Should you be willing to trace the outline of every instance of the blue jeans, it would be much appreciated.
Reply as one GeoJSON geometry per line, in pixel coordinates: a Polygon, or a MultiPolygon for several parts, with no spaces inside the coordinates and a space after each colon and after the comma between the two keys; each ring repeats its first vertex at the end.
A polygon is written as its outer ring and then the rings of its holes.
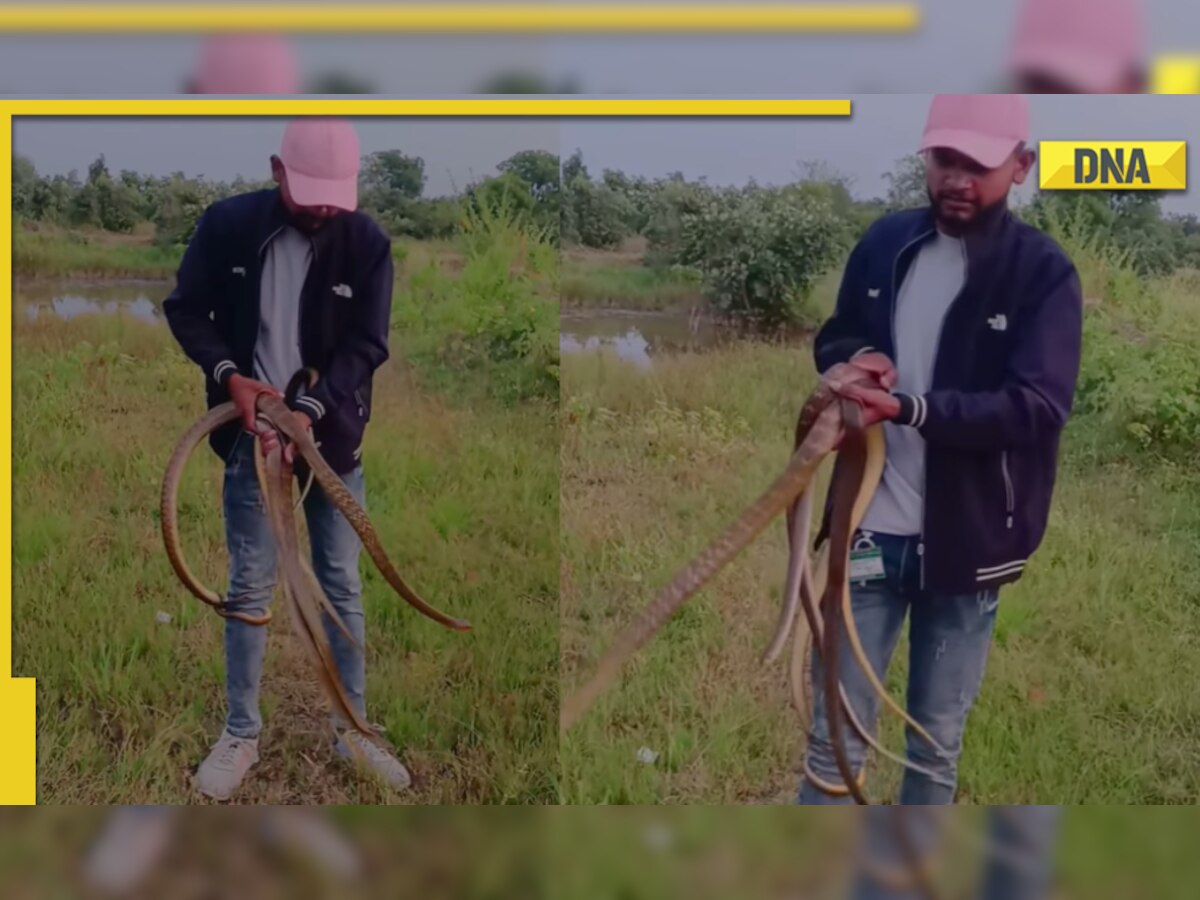
{"type": "MultiPolygon", "coordinates": [[[[905,768],[899,802],[904,805],[952,804],[956,788],[957,766],[966,718],[980,690],[998,604],[997,588],[954,596],[921,591],[918,538],[871,534],[865,538],[859,531],[852,546],[861,547],[873,542],[882,552],[885,578],[851,585],[851,605],[865,654],[882,683],[906,616],[911,611],[909,676],[906,705],[909,715],[926,729],[947,753],[942,754],[906,725],[907,760],[928,770],[933,778],[905,768]]],[[[834,759],[826,720],[822,669],[816,647],[813,654],[813,724],[808,738],[807,765],[821,781],[840,788],[844,783],[834,759]]],[[[839,647],[839,670],[850,704],[866,729],[874,731],[881,705],[857,663],[844,632],[839,647]]],[[[840,710],[846,753],[855,772],[861,772],[868,748],[840,710]]],[[[853,797],[827,794],[805,777],[798,793],[798,802],[807,805],[853,804],[853,797]]]]}
{"type": "MultiPolygon", "coordinates": [[[[979,890],[972,895],[984,900],[1041,900],[1050,893],[1062,808],[1051,806],[1024,806],[1020,807],[989,807],[986,812],[985,847],[979,890]]],[[[880,871],[908,876],[909,868],[894,831],[902,826],[919,858],[925,859],[963,850],[970,853],[970,844],[961,840],[964,822],[957,809],[940,811],[948,815],[940,827],[929,809],[874,806],[864,810],[866,819],[858,849],[857,864],[849,896],[854,900],[921,900],[925,895],[913,884],[889,884],[871,874],[880,871]]]]}
{"type": "MultiPolygon", "coordinates": [[[[226,461],[223,496],[227,549],[230,557],[229,589],[226,599],[230,610],[258,615],[266,613],[276,584],[277,567],[276,552],[255,469],[253,436],[243,431],[226,461]]],[[[357,533],[314,480],[303,506],[310,536],[313,571],[320,585],[361,648],[365,646],[361,580],[359,574],[359,558],[362,546],[357,533]]],[[[226,690],[229,708],[226,727],[230,733],[243,738],[256,738],[262,729],[259,690],[269,626],[257,626],[227,617],[225,623],[226,690]]],[[[321,614],[339,673],[352,706],[365,717],[365,659],[362,651],[353,645],[326,614],[321,614]]],[[[365,510],[364,475],[360,466],[342,478],[354,498],[365,510]]],[[[335,725],[349,724],[334,720],[335,725]]]]}

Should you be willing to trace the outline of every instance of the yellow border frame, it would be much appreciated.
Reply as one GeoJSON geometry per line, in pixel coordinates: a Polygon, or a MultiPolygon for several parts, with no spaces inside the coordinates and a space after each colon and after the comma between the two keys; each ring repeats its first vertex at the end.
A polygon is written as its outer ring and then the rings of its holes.
{"type": "Polygon", "coordinates": [[[708,4],[598,3],[585,5],[448,3],[444,4],[234,5],[228,3],[161,6],[146,4],[83,5],[54,3],[0,6],[0,32],[143,33],[217,31],[408,33],[650,33],[907,32],[916,29],[922,16],[916,3],[810,3],[727,5],[708,4]]]}
{"type": "Polygon", "coordinates": [[[237,116],[274,117],[333,115],[348,117],[737,117],[847,117],[852,113],[850,100],[755,99],[743,100],[544,99],[364,100],[337,99],[227,100],[178,98],[159,100],[0,100],[0,150],[5,158],[0,168],[0,287],[0,312],[6,317],[0,331],[0,368],[0,719],[5,726],[0,746],[0,803],[8,805],[36,804],[36,679],[12,677],[12,302],[12,124],[14,117],[188,117],[237,116]]]}

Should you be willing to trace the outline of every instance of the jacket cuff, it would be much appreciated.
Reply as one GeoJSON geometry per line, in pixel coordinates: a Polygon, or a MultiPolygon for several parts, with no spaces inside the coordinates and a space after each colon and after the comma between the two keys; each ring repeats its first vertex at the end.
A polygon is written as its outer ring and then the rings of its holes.
{"type": "Polygon", "coordinates": [[[291,407],[293,411],[304,413],[314,423],[325,417],[326,412],[324,404],[316,398],[309,395],[301,395],[292,402],[291,407]]]}
{"type": "Polygon", "coordinates": [[[230,360],[226,359],[217,363],[213,370],[212,375],[213,379],[222,387],[226,387],[228,381],[233,375],[239,373],[236,364],[230,360]]]}
{"type": "Polygon", "coordinates": [[[855,351],[848,359],[852,360],[861,355],[872,352],[876,352],[874,347],[867,345],[855,351]]]}
{"type": "Polygon", "coordinates": [[[896,424],[920,429],[924,425],[927,414],[927,405],[926,400],[923,396],[913,395],[902,392],[893,392],[893,396],[899,401],[900,411],[895,420],[896,424]]]}

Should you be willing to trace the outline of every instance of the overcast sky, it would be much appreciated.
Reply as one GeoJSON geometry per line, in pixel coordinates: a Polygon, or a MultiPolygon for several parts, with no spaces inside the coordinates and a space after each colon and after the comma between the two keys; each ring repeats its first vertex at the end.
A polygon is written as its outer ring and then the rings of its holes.
{"type": "MultiPolygon", "coordinates": [[[[924,23],[915,34],[832,37],[823,35],[778,37],[604,36],[599,37],[300,35],[293,39],[305,81],[335,69],[367,79],[380,94],[469,93],[500,69],[525,68],[556,78],[571,76],[585,92],[880,92],[983,91],[997,85],[1014,24],[1019,0],[917,0],[924,23]]],[[[171,93],[179,91],[196,57],[200,37],[181,35],[95,36],[0,36],[0,93],[115,94],[171,93]]],[[[1200,4],[1194,0],[1144,0],[1149,55],[1200,52],[1200,4]]],[[[280,14],[280,26],[286,28],[287,14],[280,14]]]]}
{"type": "MultiPolygon", "coordinates": [[[[252,179],[270,179],[269,157],[277,152],[286,119],[89,119],[18,119],[14,124],[14,151],[31,159],[40,173],[65,173],[74,168],[84,177],[89,164],[102,153],[111,173],[130,168],[142,173],[163,175],[182,170],[188,175],[230,180],[239,175],[252,179]]],[[[395,118],[355,119],[363,154],[394,148],[424,158],[428,197],[448,193],[479,177],[494,174],[496,165],[523,149],[540,149],[558,154],[558,123],[553,120],[410,120],[395,118]]]]}
{"type": "MultiPolygon", "coordinates": [[[[765,185],[794,179],[803,160],[821,161],[854,178],[854,192],[861,197],[882,195],[887,188],[882,176],[918,145],[930,95],[852,95],[853,114],[849,119],[717,120],[455,120],[358,119],[357,123],[364,152],[395,148],[425,158],[429,195],[441,194],[496,169],[495,165],[521,149],[542,149],[566,156],[579,148],[594,176],[606,167],[654,177],[680,170],[691,178],[705,177],[712,183],[741,184],[752,178],[765,185]]],[[[15,149],[32,159],[40,172],[86,171],[88,164],[102,152],[113,172],[126,168],[163,175],[175,171],[224,179],[269,177],[268,157],[277,148],[284,120],[17,120],[14,130],[15,149]]],[[[1132,139],[1192,141],[1200,129],[1200,96],[1036,96],[1031,98],[1033,139],[1108,140],[1132,139]]],[[[1200,213],[1199,191],[1169,196],[1164,208],[1200,213]]],[[[1189,145],[1189,171],[1196,177],[1189,145]]]]}
{"type": "MultiPolygon", "coordinates": [[[[883,175],[893,169],[897,160],[917,150],[931,95],[851,95],[853,114],[849,119],[800,119],[774,122],[761,120],[655,121],[566,121],[561,124],[560,141],[563,158],[580,148],[593,176],[606,167],[658,177],[679,169],[689,178],[705,176],[713,183],[740,184],[752,178],[763,184],[781,183],[795,178],[801,161],[821,161],[854,178],[853,192],[860,197],[882,196],[887,190],[883,175]]],[[[1069,96],[1049,95],[1030,97],[1032,140],[1188,140],[1189,179],[1197,178],[1193,164],[1196,138],[1200,137],[1200,95],[1069,96]]],[[[1169,194],[1164,201],[1164,209],[1200,213],[1200,190],[1169,194]]],[[[1037,180],[1036,167],[1026,187],[1017,192],[1023,197],[1037,180]]]]}

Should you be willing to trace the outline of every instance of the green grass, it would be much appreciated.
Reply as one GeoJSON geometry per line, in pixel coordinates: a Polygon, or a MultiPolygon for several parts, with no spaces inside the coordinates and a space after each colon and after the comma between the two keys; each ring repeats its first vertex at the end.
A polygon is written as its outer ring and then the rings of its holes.
{"type": "MultiPolygon", "coordinates": [[[[703,284],[697,272],[680,268],[653,268],[643,264],[640,255],[626,251],[610,252],[574,249],[564,254],[561,281],[561,300],[564,308],[596,309],[615,309],[645,312],[675,312],[684,314],[696,307],[707,308],[703,284]]],[[[833,309],[841,273],[839,269],[832,269],[819,278],[802,312],[806,320],[802,326],[823,320],[833,309]]]]}
{"type": "Polygon", "coordinates": [[[567,260],[564,264],[561,289],[563,306],[598,308],[615,308],[646,311],[662,311],[685,310],[703,302],[701,287],[690,274],[672,270],[613,264],[580,263],[567,260]]]}
{"type": "MultiPolygon", "coordinates": [[[[154,244],[153,226],[142,226],[130,234],[120,234],[94,229],[66,229],[44,223],[18,222],[14,229],[13,272],[18,278],[39,280],[128,278],[149,279],[173,278],[184,253],[183,246],[165,247],[154,244]]],[[[400,237],[393,240],[392,255],[398,267],[422,267],[431,263],[451,271],[462,269],[462,258],[450,241],[421,241],[400,237]]]]}
{"type": "MultiPolygon", "coordinates": [[[[842,900],[857,866],[856,844],[862,820],[856,809],[831,810],[724,808],[583,809],[570,807],[543,810],[549,838],[542,856],[547,873],[547,896],[580,900],[619,897],[629,900],[653,900],[681,896],[703,900],[723,898],[842,900]]],[[[1116,900],[1149,897],[1177,900],[1194,896],[1200,881],[1200,866],[1188,840],[1200,817],[1194,809],[1075,809],[1064,810],[1058,841],[1046,849],[1052,864],[1054,900],[1116,900]]],[[[944,897],[977,897],[985,821],[982,809],[951,808],[936,881],[944,897]]]]}
{"type": "Polygon", "coordinates": [[[151,238],[145,235],[119,235],[98,231],[70,231],[39,224],[36,230],[18,228],[14,230],[13,259],[13,275],[24,278],[54,279],[73,278],[141,278],[154,279],[172,277],[182,256],[182,248],[165,248],[154,245],[151,238]]]}
{"type": "MultiPolygon", "coordinates": [[[[432,604],[473,622],[473,633],[455,634],[419,615],[391,590],[363,556],[368,652],[368,715],[383,726],[418,780],[414,791],[393,797],[354,776],[333,757],[324,737],[324,704],[277,596],[264,678],[262,759],[237,799],[257,803],[545,803],[556,794],[557,622],[557,434],[544,405],[495,403],[429,391],[422,371],[406,367],[397,333],[393,359],[376,375],[376,406],[364,449],[369,511],[399,571],[432,604]]],[[[183,356],[165,328],[109,315],[63,321],[14,317],[14,674],[37,678],[39,803],[176,803],[193,801],[189,777],[219,731],[224,715],[222,620],[183,590],[170,569],[161,545],[157,512],[161,472],[177,438],[203,411],[201,374],[183,356]],[[155,622],[159,610],[172,616],[169,625],[155,622]]],[[[220,514],[220,464],[204,445],[194,455],[181,492],[181,527],[192,567],[210,587],[224,589],[227,560],[220,514]]]]}
{"type": "MultiPolygon", "coordinates": [[[[1086,372],[1096,383],[1097,412],[1079,412],[1070,423],[1048,535],[1020,583],[1003,591],[996,638],[981,696],[968,724],[960,770],[961,803],[1190,804],[1200,795],[1200,759],[1192,740],[1200,718],[1197,600],[1200,485],[1191,435],[1195,371],[1181,362],[1200,326],[1189,292],[1176,282],[1124,284],[1089,265],[1084,283],[1114,300],[1090,314],[1086,372]]],[[[615,634],[675,573],[760,493],[787,460],[795,414],[814,383],[810,353],[805,348],[745,344],[696,355],[659,357],[652,372],[639,372],[611,357],[580,354],[563,360],[562,589],[564,691],[583,680],[615,634]]],[[[786,666],[761,669],[756,662],[773,629],[786,562],[783,525],[780,519],[669,622],[630,665],[624,677],[562,742],[564,803],[788,803],[795,796],[804,737],[788,701],[786,666]],[[643,745],[660,754],[652,766],[635,759],[643,745]]],[[[867,787],[874,798],[894,797],[899,775],[890,762],[872,761],[867,787]]],[[[893,696],[903,699],[906,644],[901,642],[888,675],[893,696]]],[[[887,718],[882,738],[895,751],[904,747],[900,727],[887,718]]]]}
{"type": "MultiPolygon", "coordinates": [[[[231,892],[252,890],[257,898],[334,897],[348,893],[365,897],[423,896],[436,900],[512,897],[564,900],[666,900],[670,898],[774,900],[843,898],[858,861],[855,851],[862,820],[859,811],[731,808],[677,808],[605,809],[570,807],[523,809],[346,807],[321,812],[365,861],[369,874],[352,885],[325,875],[308,858],[264,852],[261,829],[271,815],[282,821],[315,814],[301,809],[191,810],[174,818],[165,851],[138,896],[183,896],[197,883],[231,892]]],[[[1200,815],[1195,809],[1074,809],[1065,809],[1058,838],[1046,850],[1053,871],[1053,900],[1122,900],[1146,897],[1175,900],[1193,897],[1200,880],[1200,865],[1190,843],[1200,815]]],[[[94,895],[81,885],[78,865],[112,821],[108,810],[41,808],[0,812],[0,876],[12,897],[94,895]]],[[[985,821],[984,810],[952,808],[935,878],[945,897],[976,897],[985,821]]]]}

